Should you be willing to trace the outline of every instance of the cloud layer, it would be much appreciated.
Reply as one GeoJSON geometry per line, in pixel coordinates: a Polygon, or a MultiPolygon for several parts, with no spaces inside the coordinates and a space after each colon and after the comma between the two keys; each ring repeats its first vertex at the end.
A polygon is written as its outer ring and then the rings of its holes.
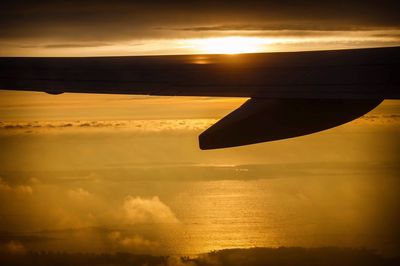
{"type": "Polygon", "coordinates": [[[166,27],[189,28],[201,30],[216,26],[225,29],[228,24],[230,29],[240,30],[249,28],[268,29],[349,29],[368,27],[396,27],[400,25],[400,20],[397,13],[399,6],[398,1],[308,1],[249,1],[245,3],[241,1],[217,2],[213,1],[191,2],[171,1],[167,3],[163,1],[141,2],[112,1],[113,3],[106,1],[82,1],[78,2],[50,1],[14,1],[4,4],[1,14],[1,26],[0,37],[4,38],[33,37],[43,37],[59,39],[79,39],[94,40],[107,39],[120,40],[136,38],[174,37],[170,33],[159,30],[166,27]]]}
{"type": "MultiPolygon", "coordinates": [[[[339,31],[341,35],[347,35],[347,41],[357,45],[357,40],[353,40],[351,36],[358,31],[377,31],[387,36],[361,42],[363,46],[380,45],[394,45],[399,43],[398,33],[400,22],[398,14],[399,6],[398,1],[300,1],[219,1],[184,2],[174,1],[133,2],[118,0],[111,3],[107,1],[42,1],[11,1],[3,4],[0,14],[0,45],[3,55],[61,55],[142,54],[185,53],[196,51],[183,48],[179,45],[183,39],[227,36],[231,35],[250,36],[277,36],[288,33],[292,36],[301,37],[305,35],[317,37],[325,32],[339,31]],[[164,40],[179,40],[174,42],[164,40]]],[[[346,42],[341,40],[340,45],[345,46],[346,42]]],[[[373,32],[366,36],[377,34],[373,32]]]]}
{"type": "Polygon", "coordinates": [[[59,133],[78,132],[82,133],[87,132],[101,132],[113,130],[130,132],[145,132],[149,133],[154,132],[164,132],[168,131],[173,132],[196,131],[200,131],[205,129],[217,121],[216,119],[165,119],[163,120],[128,120],[106,121],[50,121],[18,122],[0,122],[0,134],[6,134],[23,133],[27,134],[34,133],[59,133]]]}
{"type": "MultiPolygon", "coordinates": [[[[178,132],[198,132],[204,130],[219,120],[217,119],[169,119],[157,120],[120,120],[114,121],[110,120],[106,121],[47,121],[21,122],[0,122],[0,134],[7,135],[12,134],[65,133],[71,133],[75,132],[84,133],[107,132],[113,131],[120,132],[122,131],[135,133],[178,132]]],[[[400,115],[396,114],[380,115],[382,114],[371,114],[362,117],[353,121],[355,125],[363,124],[380,125],[390,125],[394,126],[400,123],[400,115]]]]}

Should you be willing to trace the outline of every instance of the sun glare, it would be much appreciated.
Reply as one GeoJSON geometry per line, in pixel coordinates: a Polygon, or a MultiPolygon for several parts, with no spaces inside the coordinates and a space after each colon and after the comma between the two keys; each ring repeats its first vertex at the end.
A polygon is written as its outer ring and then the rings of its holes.
{"type": "Polygon", "coordinates": [[[196,50],[203,53],[222,54],[229,54],[250,53],[254,53],[259,52],[263,49],[263,45],[267,44],[263,38],[241,37],[223,37],[221,38],[215,38],[199,39],[193,40],[193,45],[196,50]]]}

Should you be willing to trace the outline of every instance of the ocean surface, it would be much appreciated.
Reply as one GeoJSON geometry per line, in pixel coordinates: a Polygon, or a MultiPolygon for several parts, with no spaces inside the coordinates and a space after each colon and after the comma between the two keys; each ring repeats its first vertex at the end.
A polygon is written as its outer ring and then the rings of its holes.
{"type": "MultiPolygon", "coordinates": [[[[353,171],[352,175],[343,174],[310,175],[243,180],[241,179],[206,181],[191,180],[181,181],[172,180],[161,183],[157,180],[139,180],[126,182],[124,194],[129,191],[137,195],[137,191],[150,188],[150,194],[129,198],[129,208],[136,222],[126,220],[118,224],[113,223],[67,229],[37,231],[31,235],[47,240],[34,242],[29,247],[34,250],[61,250],[71,252],[92,252],[125,251],[140,253],[179,255],[193,255],[221,249],[234,248],[269,247],[350,247],[374,249],[385,255],[395,255],[399,253],[400,244],[397,224],[399,213],[398,196],[399,179],[394,176],[369,176],[353,171]]],[[[246,172],[251,170],[242,167],[229,170],[246,172]]]]}

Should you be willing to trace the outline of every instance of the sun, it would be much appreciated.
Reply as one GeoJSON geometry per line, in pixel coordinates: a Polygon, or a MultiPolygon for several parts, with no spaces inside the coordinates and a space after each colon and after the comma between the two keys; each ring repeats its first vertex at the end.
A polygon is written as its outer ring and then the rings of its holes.
{"type": "Polygon", "coordinates": [[[193,40],[193,45],[196,50],[202,53],[219,54],[229,54],[250,53],[254,53],[259,52],[263,49],[263,45],[266,44],[262,38],[250,37],[222,37],[220,38],[213,38],[199,39],[193,40]]]}

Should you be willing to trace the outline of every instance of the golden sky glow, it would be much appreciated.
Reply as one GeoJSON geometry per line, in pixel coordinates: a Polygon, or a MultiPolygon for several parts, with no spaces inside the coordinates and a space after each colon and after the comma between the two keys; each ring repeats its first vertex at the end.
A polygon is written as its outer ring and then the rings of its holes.
{"type": "Polygon", "coordinates": [[[271,32],[255,31],[240,32],[236,31],[218,31],[211,33],[206,33],[200,38],[193,38],[172,36],[160,39],[144,38],[138,39],[102,42],[92,41],[84,41],[60,42],[56,40],[48,39],[39,42],[35,39],[27,40],[22,44],[9,42],[0,44],[0,56],[118,56],[141,55],[162,55],[185,54],[224,54],[270,52],[319,50],[342,49],[388,46],[400,45],[400,31],[396,29],[383,29],[385,30],[345,31],[297,31],[279,30],[271,32]]]}
{"type": "Polygon", "coordinates": [[[265,45],[271,42],[271,39],[252,37],[224,37],[220,38],[211,38],[199,39],[187,40],[188,43],[192,45],[193,49],[198,51],[202,53],[211,54],[227,54],[250,53],[255,53],[265,51],[265,45]]]}

